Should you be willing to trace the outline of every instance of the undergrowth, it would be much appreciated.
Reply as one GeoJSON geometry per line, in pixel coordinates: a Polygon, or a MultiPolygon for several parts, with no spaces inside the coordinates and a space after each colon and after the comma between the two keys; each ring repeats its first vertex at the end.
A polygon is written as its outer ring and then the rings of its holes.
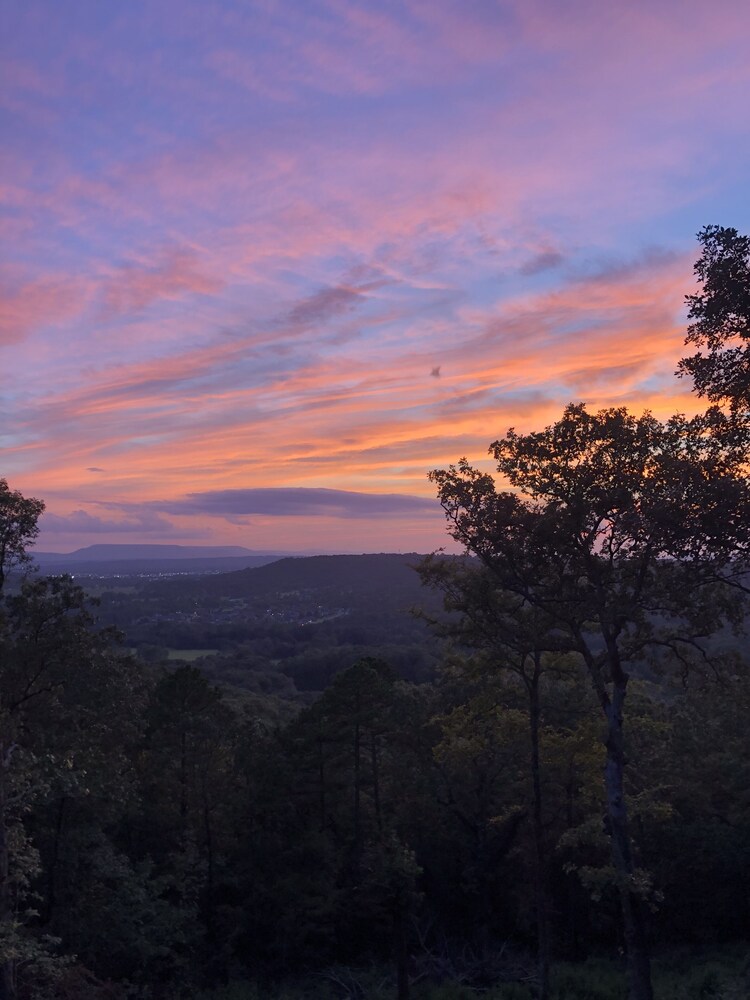
{"type": "MultiPolygon", "coordinates": [[[[737,946],[697,957],[682,949],[660,957],[653,964],[654,1000],[747,1000],[750,995],[750,947],[737,946]]],[[[221,989],[206,991],[197,996],[195,1000],[394,1000],[396,993],[391,971],[379,966],[367,969],[335,968],[308,979],[271,988],[246,982],[234,982],[221,989]]],[[[552,970],[550,1000],[626,1000],[623,964],[607,959],[596,958],[579,963],[559,963],[552,970]]],[[[507,982],[488,988],[476,989],[466,985],[447,982],[436,984],[421,983],[412,985],[410,1000],[534,1000],[531,983],[507,982]]]]}

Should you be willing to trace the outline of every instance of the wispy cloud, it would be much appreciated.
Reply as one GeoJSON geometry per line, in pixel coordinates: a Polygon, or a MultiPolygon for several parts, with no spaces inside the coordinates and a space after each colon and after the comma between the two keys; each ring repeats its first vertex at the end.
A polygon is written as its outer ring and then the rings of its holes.
{"type": "Polygon", "coordinates": [[[102,289],[102,309],[106,317],[135,314],[161,299],[177,299],[187,295],[217,293],[222,287],[222,281],[202,271],[195,253],[187,249],[175,247],[167,250],[154,260],[129,261],[114,269],[104,282],[102,289]]]}
{"type": "MultiPolygon", "coordinates": [[[[466,4],[447,0],[221,4],[168,0],[72,20],[59,2],[41,0],[14,13],[13,51],[2,61],[2,105],[9,119],[0,156],[3,251],[0,269],[3,471],[37,495],[50,496],[56,517],[102,513],[83,501],[172,505],[143,508],[180,530],[226,532],[227,541],[245,541],[240,532],[279,530],[303,532],[311,523],[330,543],[386,523],[394,541],[422,530],[421,513],[354,496],[430,496],[425,471],[465,453],[486,463],[486,443],[512,424],[525,429],[550,421],[570,397],[656,409],[691,407],[688,385],[672,380],[684,333],[683,295],[691,290],[694,233],[708,221],[749,228],[745,191],[750,158],[746,119],[748,9],[734,0],[635,2],[625,10],[582,0],[466,4]]],[[[167,531],[161,522],[138,522],[135,506],[100,519],[105,531],[167,531]]],[[[81,517],[68,522],[83,534],[97,526],[81,517]]]]}
{"type": "Polygon", "coordinates": [[[552,270],[560,266],[565,260],[564,255],[558,250],[549,248],[541,251],[525,262],[519,268],[519,273],[524,276],[532,276],[552,270]]]}
{"type": "Polygon", "coordinates": [[[84,300],[84,292],[80,286],[61,277],[51,275],[39,278],[24,278],[17,268],[9,267],[0,270],[0,346],[18,342],[37,329],[59,326],[81,310],[84,300]]]}
{"type": "Polygon", "coordinates": [[[363,291],[345,286],[337,286],[321,289],[295,305],[289,313],[289,321],[294,325],[298,324],[302,326],[315,326],[324,321],[351,310],[364,298],[363,291]]]}
{"type": "Polygon", "coordinates": [[[407,515],[416,516],[427,513],[435,515],[435,503],[427,498],[398,494],[372,494],[321,488],[255,488],[211,491],[191,494],[182,499],[153,504],[168,512],[175,514],[206,514],[225,517],[234,517],[260,514],[275,517],[330,517],[353,518],[394,517],[407,515]]]}
{"type": "Polygon", "coordinates": [[[184,533],[180,532],[168,519],[150,510],[137,510],[130,518],[116,519],[102,518],[79,508],[66,515],[58,515],[48,511],[43,514],[40,526],[45,536],[56,535],[128,535],[162,537],[182,537],[184,533]]]}

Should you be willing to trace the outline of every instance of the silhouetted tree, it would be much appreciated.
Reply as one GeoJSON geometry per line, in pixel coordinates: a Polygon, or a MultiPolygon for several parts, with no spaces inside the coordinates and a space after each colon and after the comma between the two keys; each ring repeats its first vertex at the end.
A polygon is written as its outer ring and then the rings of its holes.
{"type": "Polygon", "coordinates": [[[729,403],[734,413],[750,408],[750,237],[739,234],[736,229],[709,224],[697,234],[703,250],[693,269],[702,288],[698,293],[686,296],[691,322],[686,342],[704,350],[680,361],[678,374],[692,376],[697,393],[715,403],[729,403]]]}
{"type": "Polygon", "coordinates": [[[727,422],[716,412],[690,421],[678,416],[664,425],[648,414],[636,419],[621,408],[589,414],[583,405],[570,405],[559,422],[536,434],[520,435],[512,430],[489,449],[513,491],[498,491],[492,476],[475,470],[466,462],[432,473],[453,536],[495,576],[499,589],[517,597],[521,605],[545,615],[557,635],[583,662],[606,722],[606,759],[607,821],[621,898],[631,1000],[648,1000],[652,997],[643,893],[629,828],[624,785],[625,757],[624,725],[629,661],[639,658],[653,645],[674,649],[683,660],[705,654],[699,640],[717,630],[729,615],[738,620],[740,609],[727,588],[716,590],[716,579],[735,580],[739,571],[733,561],[738,549],[747,550],[750,491],[742,469],[744,450],[727,429],[727,422]]]}
{"type": "Polygon", "coordinates": [[[8,572],[16,566],[27,564],[31,559],[26,550],[38,535],[38,520],[45,507],[43,501],[33,498],[26,498],[18,491],[11,491],[5,478],[0,478],[0,592],[3,587],[8,572]]]}

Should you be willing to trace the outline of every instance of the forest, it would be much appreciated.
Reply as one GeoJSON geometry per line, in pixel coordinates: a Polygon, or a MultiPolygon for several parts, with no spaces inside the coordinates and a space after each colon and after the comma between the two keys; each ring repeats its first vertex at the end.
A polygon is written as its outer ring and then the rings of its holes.
{"type": "Polygon", "coordinates": [[[429,474],[460,554],[290,559],[233,574],[148,584],[126,594],[100,587],[96,598],[71,577],[34,574],[31,554],[45,503],[0,483],[0,1000],[292,1000],[338,998],[413,1000],[680,1000],[750,996],[750,665],[747,652],[750,529],[750,237],[712,225],[699,233],[698,292],[687,297],[689,355],[678,364],[706,408],[665,420],[571,402],[557,422],[536,433],[508,432],[489,447],[498,475],[478,471],[464,459],[429,474]]]}

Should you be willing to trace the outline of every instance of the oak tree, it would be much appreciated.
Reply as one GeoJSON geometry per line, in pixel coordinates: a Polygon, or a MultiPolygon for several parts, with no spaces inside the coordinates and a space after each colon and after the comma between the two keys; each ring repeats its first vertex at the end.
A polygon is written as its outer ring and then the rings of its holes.
{"type": "Polygon", "coordinates": [[[693,269],[701,287],[697,293],[686,297],[691,322],[686,342],[700,348],[695,354],[681,360],[677,374],[692,376],[697,393],[715,403],[729,403],[735,413],[750,407],[750,237],[740,234],[733,228],[708,225],[698,233],[703,250],[693,269]]]}
{"type": "Polygon", "coordinates": [[[31,559],[26,550],[38,535],[38,520],[45,507],[43,501],[33,498],[26,498],[18,491],[11,490],[5,478],[0,478],[0,592],[2,589],[8,572],[15,567],[28,563],[31,559]]]}
{"type": "Polygon", "coordinates": [[[737,556],[747,552],[750,490],[742,469],[745,444],[718,410],[689,420],[679,415],[662,424],[648,413],[636,418],[621,407],[590,414],[582,404],[569,405],[560,421],[540,432],[522,435],[512,430],[489,448],[509,489],[499,490],[492,476],[471,467],[464,459],[449,468],[431,473],[453,537],[478,558],[495,579],[500,590],[515,597],[521,606],[537,612],[557,644],[578,656],[587,673],[605,722],[607,822],[621,902],[631,1000],[649,1000],[652,996],[642,884],[630,834],[625,787],[625,707],[632,664],[653,649],[668,649],[686,667],[709,656],[704,641],[728,620],[740,621],[742,590],[726,585],[740,582],[742,566],[737,556]]]}

